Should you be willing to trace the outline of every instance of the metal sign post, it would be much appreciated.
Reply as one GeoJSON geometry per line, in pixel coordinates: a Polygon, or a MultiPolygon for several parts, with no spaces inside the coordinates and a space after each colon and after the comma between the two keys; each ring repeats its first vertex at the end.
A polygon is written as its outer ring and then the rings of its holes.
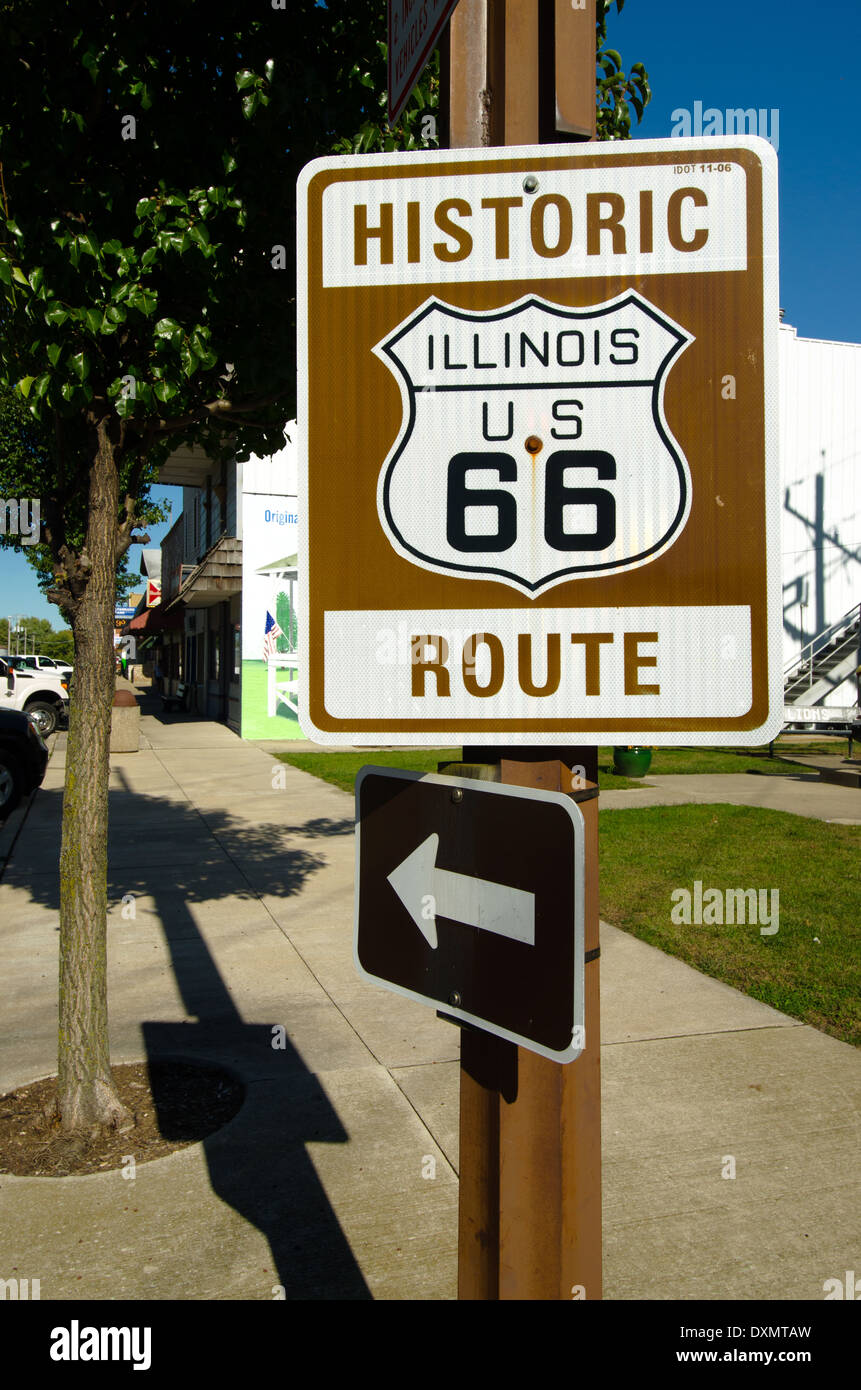
{"type": "MultiPolygon", "coordinates": [[[[496,748],[463,750],[466,763],[498,760],[502,782],[574,793],[585,823],[585,1051],[567,1067],[490,1035],[461,1030],[459,1254],[458,1293],[462,1300],[602,1298],[601,1147],[597,756],[593,748],[528,750],[496,748]]],[[[546,28],[540,29],[538,0],[498,8],[489,0],[464,0],[451,25],[446,121],[452,147],[488,144],[534,144],[547,138],[547,96],[556,89],[555,111],[561,128],[594,137],[594,0],[575,16],[566,16],[564,0],[557,0],[556,28],[550,52],[546,28]]]]}
{"type": "Polygon", "coordinates": [[[584,820],[584,979],[585,1048],[577,1059],[566,1066],[490,1035],[463,1029],[461,1036],[459,1259],[458,1297],[467,1300],[527,1299],[534,1300],[601,1299],[601,1250],[600,1047],[598,934],[598,814],[596,750],[543,750],[530,762],[530,749],[469,750],[471,760],[500,755],[501,782],[571,792],[572,782],[579,781],[582,789],[572,793],[584,820]],[[587,776],[566,765],[574,753],[583,755],[587,776]],[[549,757],[554,751],[567,761],[549,757]]]}

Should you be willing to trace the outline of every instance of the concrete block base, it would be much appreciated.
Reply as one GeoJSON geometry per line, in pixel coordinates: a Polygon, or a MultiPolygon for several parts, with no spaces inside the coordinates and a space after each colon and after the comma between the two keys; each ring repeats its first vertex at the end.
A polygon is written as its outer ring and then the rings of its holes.
{"type": "Polygon", "coordinates": [[[110,753],[138,752],[140,744],[140,709],[136,703],[132,706],[113,706],[111,713],[110,753]]]}

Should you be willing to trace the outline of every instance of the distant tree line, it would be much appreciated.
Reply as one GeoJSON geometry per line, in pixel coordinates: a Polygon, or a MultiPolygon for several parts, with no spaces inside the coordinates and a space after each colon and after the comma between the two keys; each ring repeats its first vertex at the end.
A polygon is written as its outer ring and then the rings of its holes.
{"type": "Polygon", "coordinates": [[[20,639],[20,649],[15,629],[27,634],[26,645],[27,653],[35,653],[73,664],[74,660],[74,639],[70,629],[55,630],[49,620],[33,616],[20,618],[15,615],[0,615],[0,649],[8,650],[11,655],[20,650],[23,655],[23,634],[20,639]],[[9,629],[10,620],[12,625],[11,639],[9,629]]]}

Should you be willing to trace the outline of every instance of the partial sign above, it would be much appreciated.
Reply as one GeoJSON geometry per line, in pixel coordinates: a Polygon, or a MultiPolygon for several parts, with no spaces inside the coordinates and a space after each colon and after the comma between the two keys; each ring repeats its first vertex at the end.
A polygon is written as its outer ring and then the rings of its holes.
{"type": "Polygon", "coordinates": [[[390,124],[397,120],[432,53],[446,24],[457,5],[457,0],[388,0],[388,119],[390,124]]]}
{"type": "Polygon", "coordinates": [[[354,952],[357,971],[365,978],[560,1062],[574,1061],[584,1046],[583,818],[575,802],[564,794],[473,780],[368,766],[361,770],[356,780],[356,906],[354,952]]]}
{"type": "Polygon", "coordinates": [[[783,723],[777,426],[777,158],[768,142],[751,137],[446,151],[316,161],[300,177],[299,324],[305,537],[302,585],[309,611],[309,674],[299,718],[307,735],[320,743],[757,744],[774,737],[783,723]]]}
{"type": "Polygon", "coordinates": [[[556,129],[572,133],[583,138],[595,139],[596,129],[595,72],[595,42],[596,8],[595,0],[555,0],[555,43],[556,129]]]}

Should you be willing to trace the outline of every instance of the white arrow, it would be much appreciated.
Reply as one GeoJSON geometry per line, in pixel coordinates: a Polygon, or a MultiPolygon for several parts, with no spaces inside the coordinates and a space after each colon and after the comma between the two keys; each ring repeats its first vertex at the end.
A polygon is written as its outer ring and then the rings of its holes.
{"type": "Polygon", "coordinates": [[[438,948],[436,917],[439,916],[532,945],[535,941],[534,894],[490,881],[437,868],[436,861],[440,835],[432,833],[386,877],[432,949],[438,948]]]}

